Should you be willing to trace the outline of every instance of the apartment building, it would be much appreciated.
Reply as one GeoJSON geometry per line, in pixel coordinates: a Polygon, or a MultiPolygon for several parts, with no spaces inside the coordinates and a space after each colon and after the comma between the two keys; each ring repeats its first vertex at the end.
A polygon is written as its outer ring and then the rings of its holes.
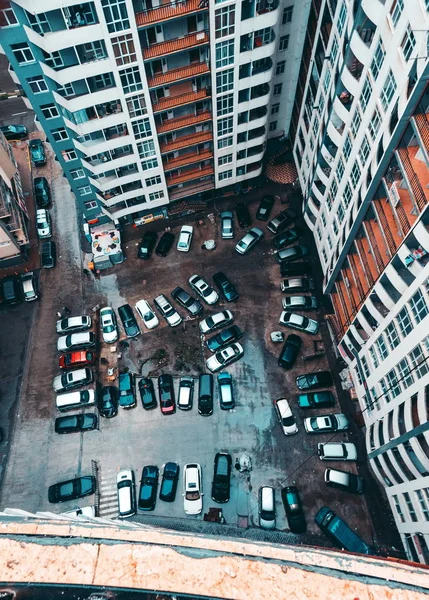
{"type": "Polygon", "coordinates": [[[205,0],[95,0],[83,3],[68,1],[18,0],[14,2],[3,2],[0,11],[1,45],[10,62],[12,78],[20,85],[60,163],[87,221],[96,222],[103,218],[121,222],[139,222],[139,218],[178,200],[205,201],[230,189],[238,191],[261,173],[267,137],[283,134],[299,65],[299,33],[305,25],[309,2],[293,7],[288,0],[246,0],[242,2],[205,0]],[[292,60],[287,60],[289,44],[294,41],[292,60]],[[286,74],[291,83],[286,85],[280,81],[286,74]]]}
{"type": "Polygon", "coordinates": [[[428,42],[429,22],[429,0],[320,0],[313,3],[308,30],[311,42],[303,56],[291,127],[294,154],[304,198],[304,216],[314,235],[324,273],[324,290],[331,298],[335,313],[328,320],[339,351],[350,368],[365,424],[368,460],[390,503],[397,526],[410,559],[429,563],[429,263],[429,86],[428,42]]]}

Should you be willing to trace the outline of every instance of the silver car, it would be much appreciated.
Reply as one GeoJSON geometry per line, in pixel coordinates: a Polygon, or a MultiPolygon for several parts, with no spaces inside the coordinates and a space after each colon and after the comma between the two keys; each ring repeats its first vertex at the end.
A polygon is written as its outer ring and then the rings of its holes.
{"type": "Polygon", "coordinates": [[[317,299],[313,296],[289,296],[283,298],[282,301],[283,308],[286,310],[296,309],[299,310],[314,310],[318,308],[318,303],[317,299]]]}
{"type": "Polygon", "coordinates": [[[246,254],[250,249],[254,247],[259,240],[261,240],[264,234],[262,230],[257,227],[252,227],[247,233],[237,244],[234,249],[240,254],[246,254]]]}
{"type": "Polygon", "coordinates": [[[232,211],[224,211],[220,214],[221,224],[221,235],[222,239],[233,239],[234,235],[233,215],[232,211]]]}
{"type": "Polygon", "coordinates": [[[283,311],[280,316],[279,323],[284,326],[293,328],[303,332],[313,334],[317,334],[319,329],[319,325],[316,321],[305,316],[294,313],[283,311]]]}

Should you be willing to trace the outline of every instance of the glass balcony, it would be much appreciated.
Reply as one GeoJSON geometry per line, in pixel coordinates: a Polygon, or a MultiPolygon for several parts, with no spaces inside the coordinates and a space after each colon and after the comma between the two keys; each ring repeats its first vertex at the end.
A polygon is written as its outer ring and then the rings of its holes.
{"type": "Polygon", "coordinates": [[[279,4],[278,0],[260,0],[256,2],[255,0],[244,0],[242,3],[241,21],[263,14],[276,10],[279,4]]]}
{"type": "Polygon", "coordinates": [[[208,9],[209,1],[207,0],[180,0],[172,2],[166,2],[159,6],[151,8],[147,8],[141,12],[137,12],[135,16],[137,27],[144,27],[154,23],[158,23],[173,19],[208,9]]]}
{"type": "Polygon", "coordinates": [[[273,42],[275,38],[275,34],[272,28],[266,28],[261,30],[252,32],[248,34],[242,35],[240,39],[240,52],[246,52],[273,42]]]}
{"type": "Polygon", "coordinates": [[[95,166],[101,165],[121,157],[133,154],[133,150],[132,146],[128,145],[117,149],[110,151],[103,152],[85,159],[90,165],[95,166]]]}
{"type": "Polygon", "coordinates": [[[122,112],[122,109],[120,99],[111,101],[83,109],[72,113],[64,107],[60,106],[60,109],[64,117],[76,125],[78,125],[92,120],[101,119],[108,116],[122,112]]]}

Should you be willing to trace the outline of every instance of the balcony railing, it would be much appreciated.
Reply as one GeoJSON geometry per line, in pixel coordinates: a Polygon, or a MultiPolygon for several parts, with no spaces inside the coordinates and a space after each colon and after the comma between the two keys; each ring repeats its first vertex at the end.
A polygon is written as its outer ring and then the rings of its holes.
{"type": "Polygon", "coordinates": [[[158,87],[182,80],[206,74],[210,71],[208,64],[206,62],[202,62],[173,69],[156,75],[149,79],[148,82],[149,87],[158,87]]]}
{"type": "Polygon", "coordinates": [[[189,153],[182,156],[177,157],[163,164],[165,172],[176,169],[180,167],[187,166],[197,162],[208,160],[213,158],[213,152],[210,150],[205,150],[199,153],[189,153]]]}
{"type": "Polygon", "coordinates": [[[173,190],[169,191],[169,196],[171,201],[177,200],[185,197],[189,197],[195,194],[199,194],[203,192],[214,188],[214,182],[211,178],[210,180],[196,183],[191,185],[186,186],[173,190]]]}
{"type": "Polygon", "coordinates": [[[173,4],[173,2],[139,12],[135,15],[137,27],[144,27],[149,24],[162,22],[171,19],[187,15],[191,13],[203,11],[208,9],[209,0],[176,0],[173,4]]]}
{"type": "Polygon", "coordinates": [[[157,126],[157,130],[158,134],[165,133],[196,124],[201,123],[208,121],[212,119],[211,111],[202,111],[195,114],[187,115],[180,117],[170,119],[166,119],[163,123],[157,126]]]}
{"type": "Polygon", "coordinates": [[[179,174],[173,175],[167,177],[167,186],[177,185],[178,184],[208,176],[214,174],[214,168],[212,165],[208,165],[202,168],[196,168],[179,174]]]}
{"type": "Polygon", "coordinates": [[[184,105],[201,100],[211,96],[211,88],[208,87],[194,92],[189,92],[181,95],[175,96],[170,96],[162,98],[156,102],[152,103],[154,113],[158,112],[165,111],[178,106],[184,105]]]}
{"type": "Polygon", "coordinates": [[[153,44],[149,47],[143,50],[143,59],[148,60],[174,53],[209,43],[209,36],[207,31],[200,31],[178,38],[153,44]]]}
{"type": "Polygon", "coordinates": [[[212,141],[212,131],[204,131],[185,136],[184,136],[170,142],[164,143],[160,145],[161,153],[166,153],[171,152],[198,144],[212,141]]]}

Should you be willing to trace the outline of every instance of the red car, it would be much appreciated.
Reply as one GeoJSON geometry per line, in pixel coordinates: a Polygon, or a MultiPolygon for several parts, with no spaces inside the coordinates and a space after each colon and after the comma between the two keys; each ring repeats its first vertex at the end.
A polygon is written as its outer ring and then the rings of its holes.
{"type": "Polygon", "coordinates": [[[176,412],[175,398],[173,380],[171,375],[165,374],[161,374],[158,379],[158,383],[160,402],[160,406],[162,414],[172,414],[176,412]]]}
{"type": "Polygon", "coordinates": [[[60,368],[65,369],[69,369],[92,365],[95,363],[96,356],[94,352],[86,350],[81,350],[67,353],[60,356],[59,360],[59,364],[60,368]]]}

